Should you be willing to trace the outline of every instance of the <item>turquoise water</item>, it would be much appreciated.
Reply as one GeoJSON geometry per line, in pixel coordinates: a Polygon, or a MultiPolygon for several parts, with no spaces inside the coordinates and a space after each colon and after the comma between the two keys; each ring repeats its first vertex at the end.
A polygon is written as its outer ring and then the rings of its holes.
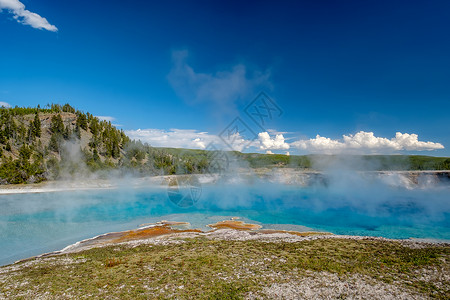
{"type": "Polygon", "coordinates": [[[235,184],[202,187],[201,196],[193,206],[186,208],[177,206],[168,198],[166,189],[162,188],[118,189],[7,195],[0,195],[0,265],[11,263],[16,260],[43,253],[60,249],[77,241],[108,232],[132,229],[144,223],[155,222],[163,219],[191,222],[192,227],[206,230],[205,225],[232,216],[238,216],[244,219],[263,224],[267,228],[296,229],[296,225],[306,226],[315,230],[321,230],[339,234],[381,236],[389,238],[425,238],[450,240],[450,190],[448,186],[412,190],[384,185],[376,186],[354,185],[356,186],[314,187],[306,188],[265,183],[251,185],[235,184]]]}

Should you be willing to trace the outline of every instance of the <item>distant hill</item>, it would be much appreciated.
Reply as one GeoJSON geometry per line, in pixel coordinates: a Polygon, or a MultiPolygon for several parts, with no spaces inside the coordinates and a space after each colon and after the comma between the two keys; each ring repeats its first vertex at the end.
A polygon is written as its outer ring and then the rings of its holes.
{"type": "Polygon", "coordinates": [[[319,155],[315,154],[311,155],[298,156],[294,155],[290,156],[274,154],[240,153],[236,153],[241,159],[247,161],[251,167],[255,168],[262,167],[288,167],[309,169],[322,170],[329,170],[330,168],[369,171],[387,171],[385,170],[400,171],[433,170],[450,170],[450,158],[446,157],[438,157],[415,155],[319,155]]]}
{"type": "MultiPolygon", "coordinates": [[[[123,131],[118,129],[109,122],[100,120],[91,114],[77,110],[68,104],[62,105],[52,104],[45,107],[28,108],[0,108],[0,184],[34,183],[49,180],[84,178],[93,174],[97,176],[107,176],[112,171],[117,175],[131,174],[137,176],[202,173],[217,171],[216,156],[213,151],[166,148],[155,148],[137,141],[132,141],[123,131]]],[[[226,152],[231,167],[269,168],[276,167],[290,167],[304,169],[325,169],[331,165],[364,170],[450,170],[450,158],[442,157],[391,155],[340,156],[322,155],[292,156],[273,154],[226,152]]]]}

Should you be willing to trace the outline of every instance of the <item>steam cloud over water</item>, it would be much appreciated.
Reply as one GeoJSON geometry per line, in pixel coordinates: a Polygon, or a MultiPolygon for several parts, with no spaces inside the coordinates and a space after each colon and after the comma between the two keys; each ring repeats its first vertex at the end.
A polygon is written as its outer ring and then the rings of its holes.
{"type": "Polygon", "coordinates": [[[341,234],[368,235],[396,238],[425,238],[450,240],[450,207],[448,178],[429,173],[387,172],[372,172],[355,170],[354,166],[360,166],[362,162],[343,157],[332,162],[321,159],[314,162],[314,167],[324,170],[320,172],[289,169],[275,169],[262,174],[256,174],[244,164],[232,160],[230,169],[221,176],[199,175],[202,189],[201,198],[191,207],[178,207],[167,196],[167,177],[155,177],[151,179],[121,178],[115,181],[112,175],[107,182],[115,189],[97,190],[80,190],[74,191],[0,196],[1,211],[0,216],[0,263],[8,263],[20,258],[60,249],[79,240],[105,233],[135,228],[140,224],[159,221],[163,219],[190,222],[193,228],[206,229],[205,225],[220,220],[225,216],[237,216],[262,224],[265,228],[294,229],[299,225],[318,230],[341,234]]]}
{"type": "MultiPolygon", "coordinates": [[[[40,187],[54,192],[0,195],[0,264],[10,263],[15,260],[63,248],[80,240],[109,232],[133,229],[141,224],[165,220],[190,222],[193,228],[206,229],[205,225],[220,221],[225,217],[237,216],[261,224],[266,228],[296,229],[300,226],[305,226],[313,230],[327,231],[338,234],[368,235],[395,238],[425,238],[450,240],[450,210],[448,174],[403,172],[378,172],[368,171],[380,169],[377,161],[366,160],[359,156],[312,156],[312,170],[301,170],[294,167],[251,169],[247,161],[239,159],[239,155],[224,151],[227,163],[216,173],[178,176],[197,176],[201,189],[200,198],[189,206],[178,206],[168,196],[168,183],[171,177],[166,175],[143,178],[138,178],[125,170],[90,173],[82,158],[83,153],[78,142],[69,141],[62,146],[61,157],[60,178],[65,179],[40,187]],[[69,187],[71,191],[63,191],[69,187]]],[[[279,138],[272,141],[282,148],[284,142],[279,138]]]]}

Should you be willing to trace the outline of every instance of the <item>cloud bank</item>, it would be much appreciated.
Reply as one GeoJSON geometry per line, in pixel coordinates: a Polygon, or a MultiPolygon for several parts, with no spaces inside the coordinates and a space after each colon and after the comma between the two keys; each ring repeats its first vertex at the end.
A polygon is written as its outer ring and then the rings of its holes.
{"type": "MultiPolygon", "coordinates": [[[[253,151],[258,150],[263,151],[269,154],[276,150],[288,150],[293,148],[311,153],[325,153],[329,154],[350,153],[391,153],[397,151],[428,151],[444,149],[443,145],[439,143],[419,141],[417,134],[410,134],[397,132],[394,138],[376,137],[373,132],[367,132],[361,131],[353,135],[343,135],[342,139],[336,140],[318,135],[314,139],[296,141],[288,143],[282,133],[277,133],[271,136],[269,132],[262,132],[258,134],[258,138],[252,141],[245,139],[237,133],[230,138],[233,140],[233,150],[240,151],[249,150],[253,151]]],[[[218,148],[229,150],[229,147],[224,144],[217,135],[212,134],[195,130],[173,129],[168,130],[152,129],[125,130],[125,132],[131,139],[140,140],[149,144],[155,147],[169,147],[178,148],[201,149],[207,148],[209,144],[213,144],[218,148]]]]}
{"type": "Polygon", "coordinates": [[[31,26],[37,29],[43,29],[54,32],[58,31],[57,27],[49,23],[46,18],[42,17],[37,14],[25,9],[25,5],[17,0],[0,0],[0,11],[7,10],[12,13],[14,18],[20,23],[31,26]]]}
{"type": "Polygon", "coordinates": [[[193,104],[203,103],[212,105],[215,108],[224,113],[232,112],[235,108],[235,103],[240,100],[250,100],[259,90],[271,87],[269,82],[270,72],[250,71],[244,64],[239,64],[232,66],[226,70],[217,71],[214,73],[204,73],[196,72],[186,61],[189,52],[185,50],[183,51],[174,51],[172,54],[173,65],[171,70],[167,77],[169,82],[177,94],[188,103],[193,104]]]}
{"type": "Polygon", "coordinates": [[[410,134],[397,132],[394,138],[389,139],[381,137],[376,137],[373,132],[367,132],[361,131],[353,135],[343,135],[342,140],[335,140],[317,135],[316,138],[307,140],[300,140],[292,143],[291,145],[301,150],[306,150],[310,152],[327,152],[332,153],[347,152],[373,152],[388,151],[388,152],[405,150],[408,151],[428,151],[440,149],[444,149],[443,145],[439,143],[418,141],[418,134],[410,134]]]}
{"type": "MultiPolygon", "coordinates": [[[[132,139],[139,140],[152,146],[157,147],[182,148],[195,149],[206,149],[211,144],[218,149],[240,151],[242,151],[248,148],[258,148],[262,149],[259,139],[253,141],[247,140],[238,133],[234,133],[228,138],[227,142],[233,141],[232,144],[232,149],[227,145],[223,141],[218,135],[211,134],[207,132],[201,132],[196,130],[176,129],[165,130],[157,129],[139,129],[137,130],[126,130],[125,133],[132,139]]],[[[275,138],[272,142],[265,140],[266,144],[272,143],[272,147],[264,148],[264,150],[275,149],[286,149],[277,144],[280,142],[275,138]]]]}

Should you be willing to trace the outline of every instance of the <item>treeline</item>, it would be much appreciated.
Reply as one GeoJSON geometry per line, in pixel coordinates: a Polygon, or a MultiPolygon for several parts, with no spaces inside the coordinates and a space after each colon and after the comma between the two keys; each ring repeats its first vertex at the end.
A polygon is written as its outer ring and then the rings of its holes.
{"type": "Polygon", "coordinates": [[[234,153],[242,160],[248,162],[250,166],[254,168],[263,167],[290,167],[304,169],[314,169],[318,170],[325,169],[335,166],[337,168],[347,168],[355,170],[370,171],[377,171],[388,170],[397,171],[428,170],[450,170],[450,158],[446,157],[438,157],[414,155],[312,155],[298,156],[294,155],[290,156],[275,154],[259,154],[253,153],[249,154],[241,153],[234,153]]]}
{"type": "MultiPolygon", "coordinates": [[[[242,167],[259,168],[287,167],[299,169],[310,169],[319,170],[328,169],[333,166],[337,168],[348,168],[353,170],[370,171],[394,170],[399,171],[426,170],[450,170],[450,158],[446,157],[438,157],[414,155],[313,155],[291,155],[273,154],[243,153],[235,151],[231,151],[226,153],[230,164],[235,164],[242,167]]],[[[171,148],[158,148],[172,155],[179,155],[188,157],[192,160],[197,161],[204,159],[207,165],[211,164],[211,159],[214,159],[214,155],[204,150],[181,149],[171,148]]]]}

